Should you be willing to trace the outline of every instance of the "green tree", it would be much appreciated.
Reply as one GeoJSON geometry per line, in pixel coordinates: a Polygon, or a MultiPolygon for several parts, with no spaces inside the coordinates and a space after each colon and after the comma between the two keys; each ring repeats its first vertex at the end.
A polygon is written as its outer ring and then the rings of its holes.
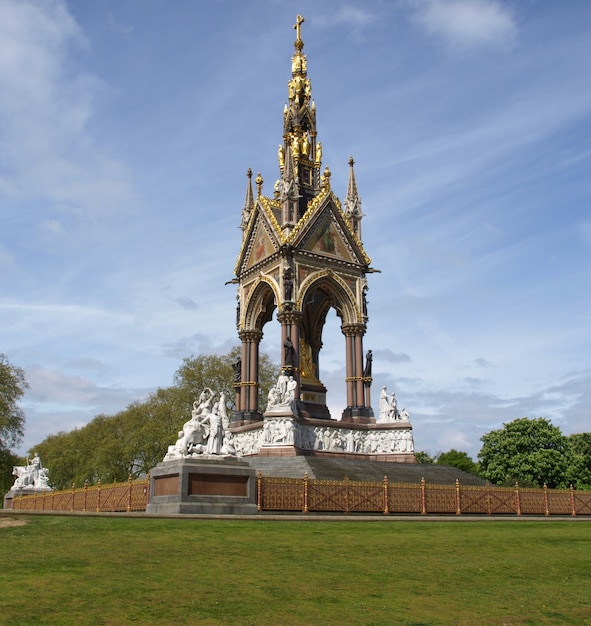
{"type": "Polygon", "coordinates": [[[591,433],[571,434],[568,438],[572,453],[572,459],[568,474],[569,479],[571,484],[580,489],[586,489],[591,490],[591,433]]]}
{"type": "Polygon", "coordinates": [[[65,489],[71,487],[73,482],[80,486],[84,483],[87,464],[86,452],[84,443],[85,439],[82,429],[75,429],[68,432],[63,431],[46,437],[43,441],[32,448],[29,453],[37,452],[41,458],[44,466],[49,470],[49,484],[56,489],[65,489]]]}
{"type": "Polygon", "coordinates": [[[16,465],[26,465],[26,459],[18,456],[9,450],[0,450],[0,498],[9,491],[13,484],[14,484],[15,478],[12,474],[13,467],[16,465]]]}
{"type": "Polygon", "coordinates": [[[423,451],[419,451],[415,453],[415,457],[416,463],[423,464],[433,464],[436,460],[427,453],[428,452],[423,451]]]}
{"type": "Polygon", "coordinates": [[[25,416],[18,403],[28,386],[24,373],[22,369],[12,365],[4,354],[0,353],[0,449],[9,450],[21,442],[24,432],[25,416]]]}
{"type": "MultiPolygon", "coordinates": [[[[240,354],[240,347],[234,347],[227,355],[205,355],[186,357],[174,377],[175,386],[179,389],[181,401],[185,403],[189,410],[192,404],[199,396],[205,387],[209,387],[216,391],[224,393],[226,399],[227,411],[231,411],[235,404],[234,371],[234,365],[240,354]]],[[[275,383],[279,374],[279,367],[273,363],[268,355],[262,353],[259,358],[259,403],[260,411],[264,410],[269,390],[275,383]]]]}
{"type": "Polygon", "coordinates": [[[591,472],[591,433],[580,433],[578,434],[573,434],[569,436],[569,442],[574,453],[579,454],[583,457],[583,462],[587,470],[591,472]]]}
{"type": "Polygon", "coordinates": [[[449,451],[438,455],[436,459],[436,464],[454,467],[462,471],[473,474],[478,474],[478,466],[466,452],[465,452],[452,449],[449,451]]]}
{"type": "Polygon", "coordinates": [[[541,487],[545,484],[551,488],[565,488],[569,486],[570,470],[573,463],[572,451],[567,438],[563,436],[559,428],[551,424],[549,420],[540,417],[536,419],[520,418],[504,425],[502,429],[492,431],[484,435],[481,439],[483,445],[478,455],[480,463],[480,475],[494,484],[511,484],[517,482],[524,485],[541,487]]]}
{"type": "Polygon", "coordinates": [[[12,467],[18,463],[19,459],[11,450],[21,442],[24,432],[25,416],[18,404],[28,386],[23,370],[11,364],[5,355],[0,352],[0,494],[6,493],[15,481],[12,475],[12,467]]]}

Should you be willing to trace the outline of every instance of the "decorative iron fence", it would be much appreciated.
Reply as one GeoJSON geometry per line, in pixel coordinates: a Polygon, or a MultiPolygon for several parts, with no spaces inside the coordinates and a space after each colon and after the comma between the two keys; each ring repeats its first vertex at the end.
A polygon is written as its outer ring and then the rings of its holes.
{"type": "Polygon", "coordinates": [[[81,488],[77,488],[74,484],[70,490],[57,491],[37,492],[35,494],[15,496],[12,502],[12,508],[16,510],[33,511],[59,511],[100,512],[145,511],[149,500],[150,479],[146,478],[134,481],[130,478],[126,483],[117,483],[106,485],[99,484],[92,486],[85,485],[81,488]]]}
{"type": "Polygon", "coordinates": [[[523,488],[517,484],[513,487],[477,486],[462,486],[458,480],[452,485],[428,484],[423,478],[419,484],[390,482],[386,476],[382,482],[338,481],[310,479],[307,475],[302,479],[263,477],[260,472],[257,477],[258,510],[265,511],[367,513],[399,514],[457,514],[516,515],[591,515],[591,491],[560,490],[523,488]]]}
{"type": "MultiPolygon", "coordinates": [[[[292,478],[264,477],[260,472],[257,476],[257,503],[259,511],[318,512],[402,514],[450,514],[519,515],[591,515],[591,491],[561,490],[516,487],[464,486],[458,481],[452,485],[429,484],[423,479],[418,483],[394,483],[385,478],[380,482],[351,481],[347,478],[342,481],[310,479],[307,475],[300,479],[292,478]]],[[[150,478],[106,485],[87,486],[52,492],[38,492],[32,495],[15,496],[12,505],[15,510],[102,512],[145,511],[149,500],[150,478]]]]}

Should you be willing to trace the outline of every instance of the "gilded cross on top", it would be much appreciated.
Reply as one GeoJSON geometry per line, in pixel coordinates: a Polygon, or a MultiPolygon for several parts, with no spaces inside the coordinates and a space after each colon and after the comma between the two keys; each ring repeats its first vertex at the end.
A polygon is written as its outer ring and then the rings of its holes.
{"type": "Polygon", "coordinates": [[[296,29],[296,39],[299,40],[301,39],[301,24],[305,21],[303,17],[301,15],[297,15],[296,20],[296,24],[294,25],[294,29],[296,29]]]}

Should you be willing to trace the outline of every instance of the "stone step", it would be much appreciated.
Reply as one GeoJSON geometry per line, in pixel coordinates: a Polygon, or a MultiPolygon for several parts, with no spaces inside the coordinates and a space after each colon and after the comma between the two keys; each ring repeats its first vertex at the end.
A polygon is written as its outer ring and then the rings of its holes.
{"type": "Polygon", "coordinates": [[[313,478],[325,480],[342,480],[346,477],[354,481],[381,481],[386,475],[389,481],[401,483],[419,483],[424,476],[427,483],[440,484],[454,484],[457,478],[462,485],[483,485],[487,482],[478,477],[449,466],[424,464],[398,463],[348,459],[313,457],[304,456],[284,457],[254,457],[244,457],[256,471],[261,471],[263,476],[276,477],[303,478],[307,472],[309,478],[313,478]]]}

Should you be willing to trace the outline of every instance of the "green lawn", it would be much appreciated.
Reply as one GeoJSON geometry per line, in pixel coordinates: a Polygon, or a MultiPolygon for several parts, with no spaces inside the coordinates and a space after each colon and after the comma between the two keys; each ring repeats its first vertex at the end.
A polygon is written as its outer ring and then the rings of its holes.
{"type": "Polygon", "coordinates": [[[591,523],[579,522],[352,522],[170,520],[116,517],[23,516],[26,526],[0,527],[0,623],[12,626],[54,624],[154,624],[391,625],[591,625],[591,523]]]}

